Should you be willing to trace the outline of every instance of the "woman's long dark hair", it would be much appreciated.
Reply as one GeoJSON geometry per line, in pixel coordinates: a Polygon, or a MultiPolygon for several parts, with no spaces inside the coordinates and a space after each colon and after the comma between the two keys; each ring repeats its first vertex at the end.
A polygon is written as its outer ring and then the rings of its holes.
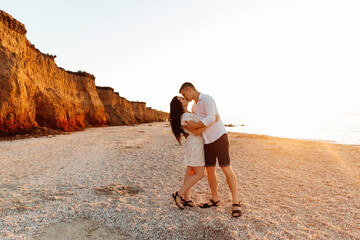
{"type": "Polygon", "coordinates": [[[170,118],[171,128],[175,137],[180,144],[181,144],[181,134],[186,135],[187,135],[183,129],[181,125],[181,117],[184,112],[181,102],[178,99],[176,95],[172,100],[170,104],[170,118]]]}

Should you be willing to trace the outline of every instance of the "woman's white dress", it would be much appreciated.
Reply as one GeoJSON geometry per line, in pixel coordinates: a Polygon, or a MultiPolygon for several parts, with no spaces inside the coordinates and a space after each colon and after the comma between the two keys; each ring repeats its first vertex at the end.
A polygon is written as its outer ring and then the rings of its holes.
{"type": "MultiPolygon", "coordinates": [[[[190,132],[184,128],[184,131],[190,135],[185,139],[184,145],[184,149],[183,162],[186,166],[191,166],[196,167],[205,165],[204,154],[204,141],[202,135],[194,135],[190,132]]],[[[200,121],[199,117],[196,115],[192,113],[187,112],[181,115],[181,124],[182,126],[186,125],[184,121],[200,121]]]]}

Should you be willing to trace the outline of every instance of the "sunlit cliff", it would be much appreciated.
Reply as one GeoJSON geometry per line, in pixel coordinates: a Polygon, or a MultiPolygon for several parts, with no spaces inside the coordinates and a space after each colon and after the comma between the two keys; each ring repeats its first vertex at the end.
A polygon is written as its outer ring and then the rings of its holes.
{"type": "Polygon", "coordinates": [[[95,76],[85,72],[71,72],[57,66],[54,60],[55,56],[43,53],[27,40],[25,26],[0,9],[0,136],[5,136],[28,132],[39,127],[67,131],[73,131],[92,126],[117,125],[131,124],[155,121],[164,121],[167,117],[167,113],[146,108],[146,103],[131,102],[120,96],[109,87],[95,87],[95,76]]]}

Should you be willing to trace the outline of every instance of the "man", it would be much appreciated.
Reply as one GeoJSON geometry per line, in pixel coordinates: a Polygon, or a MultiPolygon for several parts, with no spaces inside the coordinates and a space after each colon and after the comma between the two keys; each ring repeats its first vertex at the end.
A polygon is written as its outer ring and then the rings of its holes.
{"type": "Polygon", "coordinates": [[[204,141],[205,165],[207,173],[209,186],[210,186],[212,197],[209,202],[200,205],[201,208],[206,208],[218,206],[220,205],[220,200],[218,192],[218,180],[216,172],[216,158],[220,166],[226,177],[228,185],[232,194],[233,206],[232,216],[237,217],[241,216],[240,203],[239,203],[237,179],[230,165],[229,148],[229,143],[227,134],[223,122],[220,120],[216,122],[215,116],[218,112],[215,102],[211,96],[198,92],[192,84],[186,81],[181,87],[179,92],[183,95],[183,97],[189,101],[195,100],[195,104],[193,105],[192,112],[199,116],[202,121],[198,122],[191,121],[187,122],[186,129],[190,131],[203,127],[207,127],[203,134],[204,141]]]}

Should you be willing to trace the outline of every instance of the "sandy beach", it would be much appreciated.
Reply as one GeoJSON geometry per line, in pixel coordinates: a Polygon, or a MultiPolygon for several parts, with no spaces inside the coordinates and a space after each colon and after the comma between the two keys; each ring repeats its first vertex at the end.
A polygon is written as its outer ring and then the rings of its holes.
{"type": "MultiPolygon", "coordinates": [[[[220,207],[207,209],[187,208],[181,212],[175,205],[170,194],[180,188],[185,170],[182,160],[182,148],[171,133],[169,122],[131,126],[92,128],[70,134],[0,142],[0,239],[360,239],[360,147],[335,144],[323,142],[295,140],[250,134],[230,133],[230,150],[233,169],[237,175],[243,216],[236,219],[231,217],[230,193],[223,173],[218,169],[220,195],[223,202],[220,207]]],[[[198,203],[210,199],[210,191],[205,176],[192,190],[192,199],[198,203]]]]}

